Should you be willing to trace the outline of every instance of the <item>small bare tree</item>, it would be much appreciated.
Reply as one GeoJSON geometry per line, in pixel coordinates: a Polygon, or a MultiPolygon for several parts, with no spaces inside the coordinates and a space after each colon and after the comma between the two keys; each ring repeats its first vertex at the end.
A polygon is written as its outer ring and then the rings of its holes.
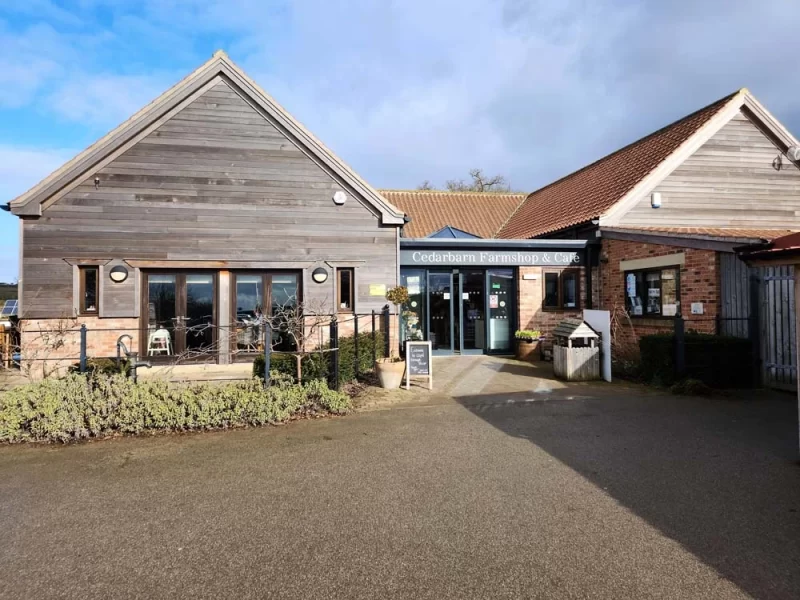
{"type": "Polygon", "coordinates": [[[25,329],[18,324],[18,333],[21,344],[20,369],[23,375],[30,381],[51,376],[57,374],[65,368],[65,363],[74,358],[74,353],[70,345],[74,348],[79,337],[79,324],[76,316],[69,317],[65,316],[53,322],[49,321],[45,324],[37,321],[36,328],[25,329]]]}
{"type": "Polygon", "coordinates": [[[623,374],[632,373],[639,362],[639,351],[635,329],[629,313],[625,307],[615,302],[610,312],[610,322],[612,357],[615,368],[623,374]]]}
{"type": "Polygon", "coordinates": [[[469,171],[469,175],[472,180],[466,182],[463,180],[448,180],[445,185],[448,191],[455,192],[473,191],[480,192],[509,192],[511,188],[504,176],[500,175],[486,176],[481,169],[474,168],[469,171]]]}

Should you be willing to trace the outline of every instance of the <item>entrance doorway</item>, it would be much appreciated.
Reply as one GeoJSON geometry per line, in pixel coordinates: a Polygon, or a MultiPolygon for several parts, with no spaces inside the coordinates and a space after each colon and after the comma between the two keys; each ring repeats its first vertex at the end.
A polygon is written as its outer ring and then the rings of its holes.
{"type": "Polygon", "coordinates": [[[511,351],[511,332],[516,314],[515,289],[515,269],[498,269],[454,268],[450,269],[403,269],[401,273],[403,284],[409,288],[409,303],[404,308],[404,339],[425,339],[431,341],[434,354],[461,354],[506,353],[511,351]]]}
{"type": "Polygon", "coordinates": [[[216,354],[216,278],[213,272],[150,272],[144,274],[141,344],[145,356],[149,359],[167,358],[183,354],[189,359],[216,354]]]}

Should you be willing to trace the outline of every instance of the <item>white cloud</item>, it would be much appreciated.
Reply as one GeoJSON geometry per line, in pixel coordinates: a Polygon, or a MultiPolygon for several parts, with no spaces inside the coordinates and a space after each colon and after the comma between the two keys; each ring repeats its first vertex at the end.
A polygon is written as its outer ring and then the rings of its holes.
{"type": "Polygon", "coordinates": [[[78,152],[66,149],[40,149],[24,147],[17,147],[7,144],[0,144],[0,204],[5,204],[17,196],[23,193],[59,167],[78,152]]]}
{"type": "Polygon", "coordinates": [[[19,32],[13,32],[3,27],[0,21],[0,46],[3,50],[0,54],[0,108],[17,108],[29,103],[35,96],[50,80],[61,75],[63,68],[60,61],[69,58],[70,52],[60,35],[48,25],[36,25],[19,32]]]}
{"type": "Polygon", "coordinates": [[[57,87],[47,99],[47,106],[60,116],[76,122],[82,123],[91,128],[110,129],[125,120],[158,96],[176,82],[179,78],[171,78],[158,72],[144,75],[122,75],[81,73],[74,75],[57,87]]]}
{"type": "MultiPolygon", "coordinates": [[[[72,150],[54,149],[50,150],[19,147],[0,143],[0,204],[6,204],[14,198],[29,189],[75,154],[72,150]]],[[[0,282],[13,280],[18,276],[18,218],[8,212],[0,211],[0,282]]]]}

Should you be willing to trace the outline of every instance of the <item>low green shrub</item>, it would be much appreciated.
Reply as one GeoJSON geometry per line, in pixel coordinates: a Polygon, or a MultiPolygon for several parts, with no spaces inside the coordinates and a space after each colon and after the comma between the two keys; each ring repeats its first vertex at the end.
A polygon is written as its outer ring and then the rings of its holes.
{"type": "MultiPolygon", "coordinates": [[[[327,379],[331,373],[331,352],[303,354],[301,366],[302,379],[304,383],[327,379]]],[[[339,364],[340,382],[344,383],[356,379],[355,336],[339,337],[339,364]]],[[[371,331],[358,334],[358,359],[359,373],[362,374],[373,371],[373,343],[371,331]]],[[[272,353],[270,360],[270,374],[274,371],[296,379],[296,359],[293,355],[277,353],[272,353]]],[[[259,355],[254,359],[253,368],[253,376],[263,379],[264,373],[264,355],[259,355]]],[[[376,331],[375,338],[375,358],[384,358],[384,337],[382,333],[376,331]]],[[[325,345],[326,351],[331,346],[325,345]]]]}
{"type": "MultiPolygon", "coordinates": [[[[339,365],[341,382],[348,382],[356,379],[355,340],[355,335],[339,338],[339,365]]],[[[374,371],[373,354],[373,344],[371,331],[358,334],[358,357],[359,373],[363,374],[374,371]]],[[[379,359],[384,357],[384,335],[380,332],[375,333],[375,358],[379,359]]]]}
{"type": "MultiPolygon", "coordinates": [[[[753,386],[753,353],[751,340],[729,336],[722,336],[693,332],[687,332],[684,337],[685,341],[685,369],[684,378],[698,380],[710,387],[718,389],[733,388],[747,388],[753,386]]],[[[641,337],[639,342],[641,362],[639,372],[644,381],[660,385],[671,386],[678,380],[675,370],[674,360],[675,334],[655,334],[641,337]]]]}
{"type": "Polygon", "coordinates": [[[257,425],[282,422],[296,415],[319,412],[342,414],[350,409],[350,399],[345,394],[329,389],[324,381],[319,380],[300,385],[294,383],[290,377],[274,372],[270,386],[265,388],[259,379],[223,384],[208,383],[179,384],[158,380],[149,380],[137,383],[120,374],[109,376],[72,374],[63,379],[49,379],[17,388],[0,395],[0,442],[41,441],[55,441],[64,442],[119,433],[136,434],[148,431],[184,431],[257,425]]]}
{"type": "Polygon", "coordinates": [[[672,385],[670,388],[671,393],[678,395],[693,396],[708,396],[712,394],[713,390],[703,382],[696,379],[689,378],[680,381],[672,385]]]}
{"type": "Polygon", "coordinates": [[[517,330],[515,333],[515,338],[518,340],[528,341],[537,340],[541,337],[541,331],[537,330],[517,330]]]}
{"type": "MultiPolygon", "coordinates": [[[[89,358],[86,362],[86,373],[91,375],[96,374],[112,375],[117,374],[129,375],[131,369],[130,362],[126,359],[121,359],[119,365],[115,358],[89,358]]],[[[70,371],[76,373],[80,373],[80,363],[76,363],[70,367],[70,371]]]]}

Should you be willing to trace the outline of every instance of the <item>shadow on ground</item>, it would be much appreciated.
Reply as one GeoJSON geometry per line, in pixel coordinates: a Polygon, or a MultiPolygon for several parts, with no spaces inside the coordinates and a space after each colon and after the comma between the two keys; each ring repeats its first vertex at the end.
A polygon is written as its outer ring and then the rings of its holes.
{"type": "MultiPolygon", "coordinates": [[[[525,391],[457,396],[456,400],[471,412],[511,436],[528,440],[596,485],[622,505],[678,543],[755,598],[796,598],[800,587],[800,465],[797,461],[797,410],[793,395],[760,395],[746,399],[677,397],[609,385],[610,394],[587,393],[581,386],[569,386],[538,395],[525,391]]],[[[505,369],[528,369],[526,365],[509,364],[505,369]]]]}

